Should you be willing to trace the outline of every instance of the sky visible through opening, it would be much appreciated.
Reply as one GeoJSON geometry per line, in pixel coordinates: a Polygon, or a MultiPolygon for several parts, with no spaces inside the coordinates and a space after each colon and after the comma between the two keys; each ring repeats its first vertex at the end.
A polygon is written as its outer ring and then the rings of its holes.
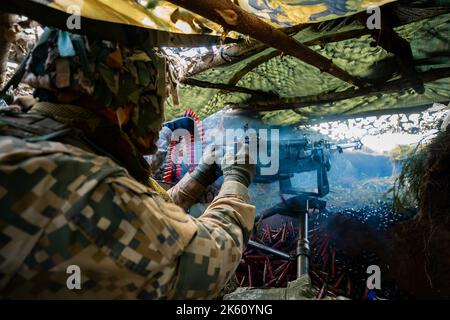
{"type": "Polygon", "coordinates": [[[441,123],[449,113],[448,107],[436,104],[433,108],[421,113],[407,115],[401,114],[388,115],[377,117],[358,118],[342,121],[338,121],[323,123],[311,126],[311,129],[327,135],[336,140],[361,140],[364,146],[378,153],[388,153],[400,145],[414,145],[422,141],[426,141],[431,138],[439,131],[441,123]]]}

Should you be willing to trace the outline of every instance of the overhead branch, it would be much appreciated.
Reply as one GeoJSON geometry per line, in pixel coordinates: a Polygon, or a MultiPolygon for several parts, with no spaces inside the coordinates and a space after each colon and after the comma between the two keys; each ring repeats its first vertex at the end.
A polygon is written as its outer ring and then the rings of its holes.
{"type": "Polygon", "coordinates": [[[190,78],[182,81],[183,84],[204,88],[208,88],[221,90],[231,92],[235,92],[249,94],[253,96],[263,96],[267,98],[270,97],[277,97],[277,95],[272,93],[264,92],[266,91],[248,89],[248,88],[231,85],[218,83],[213,83],[205,81],[198,80],[196,79],[190,78]]]}
{"type": "MultiPolygon", "coordinates": [[[[364,29],[360,29],[358,30],[353,30],[330,35],[323,36],[313,40],[305,42],[304,45],[310,46],[317,45],[321,45],[329,43],[337,42],[350,39],[364,35],[369,33],[364,29]]],[[[278,50],[275,50],[250,62],[242,69],[236,73],[228,83],[228,84],[232,85],[236,85],[244,76],[253,70],[260,65],[267,62],[276,57],[282,55],[282,52],[278,50]]]]}
{"type": "Polygon", "coordinates": [[[236,31],[242,34],[247,35],[269,46],[277,49],[287,54],[295,57],[306,63],[314,66],[323,72],[326,72],[350,84],[362,87],[362,83],[356,78],[337,66],[329,59],[323,56],[289,36],[282,31],[277,29],[262,21],[255,16],[245,11],[238,6],[228,0],[167,0],[170,2],[202,16],[223,26],[226,31],[236,31]]]}
{"type": "MultiPolygon", "coordinates": [[[[262,51],[268,47],[259,41],[251,40],[247,42],[235,44],[222,45],[219,51],[209,52],[202,56],[191,58],[188,63],[183,66],[182,74],[182,78],[194,76],[208,69],[232,64],[238,62],[262,51]]],[[[391,22],[393,27],[396,27],[428,18],[432,18],[450,11],[448,7],[417,8],[412,4],[403,3],[399,5],[395,2],[398,6],[394,8],[391,7],[394,18],[391,22]]],[[[344,33],[333,34],[313,40],[310,44],[303,43],[306,45],[317,45],[345,40],[352,38],[356,38],[368,33],[366,29],[355,30],[353,37],[351,33],[347,33],[344,38],[344,33]]],[[[286,33],[293,32],[299,31],[294,28],[281,29],[286,33]]],[[[301,29],[317,25],[316,23],[303,24],[301,29]]],[[[350,19],[355,17],[346,17],[350,19]]],[[[316,31],[320,33],[321,29],[316,31]]]]}
{"type": "MultiPolygon", "coordinates": [[[[331,92],[317,95],[313,95],[295,98],[289,98],[253,101],[248,103],[230,105],[231,108],[240,109],[257,112],[270,111],[299,109],[314,105],[322,105],[363,96],[371,96],[402,91],[413,87],[416,83],[415,79],[402,78],[404,79],[394,80],[380,86],[375,86],[358,89],[351,88],[341,92],[331,92]]],[[[419,73],[418,76],[424,83],[435,81],[441,79],[450,77],[450,68],[441,68],[419,73]]]]}
{"type": "MultiPolygon", "coordinates": [[[[188,62],[180,61],[179,57],[175,56],[171,57],[178,61],[177,65],[179,69],[179,79],[186,79],[209,69],[226,65],[232,65],[261,52],[270,47],[254,39],[249,39],[251,40],[235,43],[222,45],[219,49],[212,48],[206,54],[190,57],[188,62]]],[[[308,24],[303,24],[297,26],[280,29],[288,35],[292,35],[311,26],[308,24]]]]}
{"type": "Polygon", "coordinates": [[[209,69],[226,65],[232,65],[258,53],[268,48],[266,45],[254,40],[250,40],[237,44],[230,44],[222,45],[219,49],[212,48],[206,53],[202,55],[196,55],[190,58],[186,61],[176,54],[171,54],[170,50],[166,52],[175,63],[175,65],[178,69],[178,78],[182,80],[196,75],[204,71],[209,69]]]}

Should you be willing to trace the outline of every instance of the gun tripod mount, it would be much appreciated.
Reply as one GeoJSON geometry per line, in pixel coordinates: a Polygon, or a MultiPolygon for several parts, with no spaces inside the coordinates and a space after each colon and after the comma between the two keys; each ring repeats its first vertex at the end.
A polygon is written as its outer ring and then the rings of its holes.
{"type": "Polygon", "coordinates": [[[310,249],[309,241],[308,236],[309,228],[308,224],[309,212],[309,199],[306,199],[305,205],[306,209],[300,213],[299,220],[299,237],[297,243],[297,278],[300,278],[301,276],[309,273],[310,249]]]}
{"type": "Polygon", "coordinates": [[[299,219],[299,237],[297,243],[296,255],[290,255],[255,242],[251,240],[248,245],[278,256],[281,258],[289,260],[297,260],[297,277],[300,278],[301,276],[309,273],[310,249],[308,236],[309,228],[308,226],[309,210],[323,210],[326,206],[326,202],[322,200],[317,199],[317,197],[306,195],[298,195],[281,202],[262,213],[259,219],[262,221],[272,216],[277,214],[299,219]]]}

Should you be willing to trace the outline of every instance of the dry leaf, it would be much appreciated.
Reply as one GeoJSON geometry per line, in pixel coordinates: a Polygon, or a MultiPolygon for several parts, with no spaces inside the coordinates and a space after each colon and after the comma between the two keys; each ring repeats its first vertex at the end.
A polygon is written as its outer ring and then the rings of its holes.
{"type": "Polygon", "coordinates": [[[107,64],[109,67],[117,69],[121,69],[123,65],[122,56],[121,50],[118,46],[115,51],[111,53],[107,56],[107,64]]]}
{"type": "Polygon", "coordinates": [[[131,112],[133,108],[134,107],[130,104],[124,107],[121,107],[116,110],[117,122],[118,120],[119,127],[121,127],[129,121],[131,112]]]}

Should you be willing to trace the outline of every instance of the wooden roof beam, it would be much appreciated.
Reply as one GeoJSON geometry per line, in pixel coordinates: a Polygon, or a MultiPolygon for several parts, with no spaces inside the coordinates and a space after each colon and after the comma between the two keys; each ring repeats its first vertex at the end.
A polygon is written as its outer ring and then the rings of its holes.
{"type": "MultiPolygon", "coordinates": [[[[380,46],[388,52],[393,53],[400,69],[402,76],[416,81],[416,83],[412,86],[415,91],[422,94],[425,91],[424,86],[416,71],[412,50],[409,42],[403,38],[395,31],[392,22],[395,18],[392,13],[391,6],[387,5],[381,9],[381,30],[373,29],[367,29],[375,41],[370,46],[380,46]]],[[[359,14],[360,21],[364,24],[368,17],[366,13],[359,14]]]]}
{"type": "MultiPolygon", "coordinates": [[[[334,92],[294,98],[268,99],[239,104],[233,104],[229,105],[230,108],[256,112],[302,109],[306,107],[326,104],[354,98],[362,96],[372,96],[396,92],[412,88],[417,84],[416,79],[403,78],[398,80],[394,80],[380,86],[375,86],[357,89],[352,88],[339,92],[334,92]]],[[[450,77],[450,68],[441,68],[419,73],[418,76],[424,83],[435,81],[439,79],[450,77]]]]}
{"type": "MultiPolygon", "coordinates": [[[[190,63],[183,67],[180,74],[182,79],[191,77],[208,69],[232,64],[238,62],[255,54],[267,48],[267,46],[255,40],[231,44],[225,44],[221,46],[219,51],[213,52],[209,52],[203,56],[200,56],[190,59],[190,63]]],[[[402,25],[419,21],[423,19],[430,18],[449,12],[450,8],[446,7],[416,8],[413,4],[400,3],[396,2],[397,7],[390,7],[393,16],[393,21],[390,21],[394,28],[402,25]]],[[[348,39],[347,34],[342,39],[334,35],[330,35],[328,40],[326,37],[317,39],[317,43],[313,40],[310,44],[304,43],[309,46],[324,43],[340,41],[348,39]]],[[[294,33],[305,27],[310,27],[315,25],[310,23],[302,25],[302,28],[288,28],[282,29],[286,34],[294,33]]],[[[361,29],[364,35],[369,32],[365,29],[361,29]]],[[[358,37],[363,34],[355,34],[354,37],[358,37]]]]}
{"type": "Polygon", "coordinates": [[[253,38],[269,46],[277,49],[287,54],[295,57],[306,63],[314,66],[323,72],[326,72],[346,82],[359,87],[363,86],[360,80],[356,78],[337,66],[329,59],[319,54],[313,50],[294,39],[282,31],[277,29],[262,21],[255,16],[245,11],[235,4],[228,0],[169,0],[167,1],[191,11],[223,26],[226,31],[235,31],[253,38]]]}
{"type": "Polygon", "coordinates": [[[216,89],[221,90],[227,92],[235,92],[247,94],[257,97],[273,98],[279,96],[275,93],[267,92],[259,90],[255,90],[239,86],[227,84],[219,83],[214,83],[190,78],[181,81],[182,84],[199,87],[204,88],[216,89]]]}

